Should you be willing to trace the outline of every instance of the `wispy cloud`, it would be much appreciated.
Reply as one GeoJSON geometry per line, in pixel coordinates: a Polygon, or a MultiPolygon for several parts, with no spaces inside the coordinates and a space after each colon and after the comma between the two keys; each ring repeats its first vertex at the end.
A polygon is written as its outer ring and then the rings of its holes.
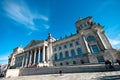
{"type": "Polygon", "coordinates": [[[39,23],[42,23],[40,21],[44,22],[43,21],[46,23],[45,25],[49,25],[47,23],[48,21],[48,17],[42,14],[38,13],[33,13],[31,10],[31,8],[30,10],[24,2],[15,2],[5,1],[4,4],[4,9],[6,13],[7,16],[13,20],[21,24],[22,24],[29,29],[34,30],[38,30],[42,27],[46,28],[44,29],[49,29],[45,27],[47,26],[41,26],[35,23],[33,20],[37,18],[38,20],[39,18],[39,23]]]}
{"type": "Polygon", "coordinates": [[[0,64],[7,64],[8,62],[8,56],[0,56],[0,64]]]}
{"type": "Polygon", "coordinates": [[[118,38],[119,34],[118,36],[115,37],[117,38],[111,39],[109,39],[110,42],[114,48],[119,49],[120,49],[120,38],[118,38]]]}
{"type": "Polygon", "coordinates": [[[8,56],[0,56],[0,61],[4,60],[8,60],[8,56]]]}
{"type": "Polygon", "coordinates": [[[30,32],[26,35],[29,36],[33,33],[31,32],[30,32]]]}
{"type": "Polygon", "coordinates": [[[110,39],[111,44],[114,45],[120,45],[120,40],[114,40],[110,39]]]}

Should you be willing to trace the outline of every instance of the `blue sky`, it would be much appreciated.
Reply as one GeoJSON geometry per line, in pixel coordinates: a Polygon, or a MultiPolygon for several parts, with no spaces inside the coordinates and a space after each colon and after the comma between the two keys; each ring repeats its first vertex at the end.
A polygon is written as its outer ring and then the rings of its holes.
{"type": "Polygon", "coordinates": [[[0,0],[0,47],[0,63],[7,63],[8,55],[13,52],[12,51],[14,48],[22,44],[23,48],[24,47],[32,40],[41,40],[46,39],[49,32],[51,32],[53,37],[57,38],[58,40],[60,37],[64,37],[65,35],[69,35],[72,33],[76,33],[75,24],[79,17],[84,18],[88,16],[93,16],[93,20],[97,23],[99,23],[104,26],[105,31],[113,47],[118,49],[119,47],[120,49],[120,28],[119,30],[120,22],[120,0],[0,0]]]}

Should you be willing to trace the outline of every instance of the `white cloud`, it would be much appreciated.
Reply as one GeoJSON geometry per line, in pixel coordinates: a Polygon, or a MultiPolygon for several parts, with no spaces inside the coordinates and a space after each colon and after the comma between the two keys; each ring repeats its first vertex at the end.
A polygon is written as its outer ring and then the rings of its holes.
{"type": "Polygon", "coordinates": [[[116,48],[120,49],[120,40],[116,39],[109,39],[110,42],[114,48],[116,48]]]}
{"type": "Polygon", "coordinates": [[[50,26],[46,24],[42,25],[45,26],[46,29],[49,29],[50,27],[50,26]]]}
{"type": "Polygon", "coordinates": [[[32,33],[33,32],[30,32],[26,35],[30,36],[32,33]]]}
{"type": "MultiPolygon", "coordinates": [[[[18,3],[6,1],[4,5],[4,9],[5,11],[7,16],[13,20],[19,23],[24,25],[26,27],[32,30],[39,30],[40,28],[41,27],[36,27],[40,25],[36,25],[33,21],[34,19],[39,18],[39,19],[44,21],[47,22],[48,21],[48,17],[44,15],[40,14],[36,14],[31,11],[30,10],[26,5],[25,3],[19,3],[21,2],[18,3]]],[[[43,27],[47,29],[46,26],[41,26],[43,27]]]]}
{"type": "Polygon", "coordinates": [[[4,61],[1,61],[0,64],[7,64],[8,62],[8,60],[4,61]]]}
{"type": "Polygon", "coordinates": [[[120,40],[114,40],[110,39],[111,44],[114,45],[120,45],[120,40]]]}

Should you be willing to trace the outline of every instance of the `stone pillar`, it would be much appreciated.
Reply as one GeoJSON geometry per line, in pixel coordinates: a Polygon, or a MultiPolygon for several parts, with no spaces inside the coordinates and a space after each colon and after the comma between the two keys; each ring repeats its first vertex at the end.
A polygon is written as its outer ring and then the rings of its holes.
{"type": "Polygon", "coordinates": [[[49,61],[49,49],[47,45],[47,52],[46,50],[47,56],[47,61],[49,61]]]}
{"type": "Polygon", "coordinates": [[[36,62],[36,52],[37,52],[35,48],[34,55],[34,60],[33,64],[37,63],[36,62]]]}
{"type": "Polygon", "coordinates": [[[90,50],[87,42],[84,35],[82,35],[82,37],[86,47],[88,53],[92,53],[91,52],[90,50]]]}
{"type": "Polygon", "coordinates": [[[22,62],[22,66],[20,67],[24,67],[25,56],[23,56],[22,62]]]}
{"type": "Polygon", "coordinates": [[[107,46],[106,46],[104,41],[103,40],[101,35],[99,31],[97,31],[97,34],[103,45],[106,50],[107,48],[107,46]]]}
{"type": "Polygon", "coordinates": [[[42,61],[45,62],[45,45],[43,45],[43,49],[42,56],[42,61]]]}
{"type": "Polygon", "coordinates": [[[67,45],[69,57],[72,57],[71,53],[71,49],[70,48],[69,43],[65,44],[67,45]]]}
{"type": "MultiPolygon", "coordinates": [[[[79,55],[77,51],[76,44],[72,43],[74,48],[75,54],[75,56],[79,55]]],[[[75,40],[74,42],[76,42],[75,40]]]]}
{"type": "Polygon", "coordinates": [[[39,47],[38,54],[38,64],[40,61],[40,49],[39,47]]]}
{"type": "Polygon", "coordinates": [[[110,49],[112,49],[112,46],[110,42],[106,36],[103,30],[102,34],[106,41],[106,42],[110,49]]]}
{"type": "Polygon", "coordinates": [[[27,54],[26,57],[25,67],[29,66],[26,64],[28,64],[29,52],[25,53],[27,54]]]}
{"type": "Polygon", "coordinates": [[[31,60],[32,62],[31,58],[32,60],[32,49],[30,52],[29,64],[30,66],[31,64],[31,60]]]}

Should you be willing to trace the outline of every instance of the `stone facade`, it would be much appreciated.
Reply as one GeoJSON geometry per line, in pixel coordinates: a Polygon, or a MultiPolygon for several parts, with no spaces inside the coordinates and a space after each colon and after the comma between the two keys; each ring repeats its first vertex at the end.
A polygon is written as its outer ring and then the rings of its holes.
{"type": "Polygon", "coordinates": [[[69,66],[74,65],[87,64],[102,63],[106,60],[110,60],[114,61],[119,58],[118,57],[116,53],[116,50],[113,49],[109,41],[104,32],[103,28],[104,27],[99,24],[94,23],[91,16],[88,17],[83,19],[79,19],[75,24],[76,28],[76,34],[72,34],[69,36],[67,36],[58,40],[52,37],[52,36],[49,32],[48,38],[45,40],[32,40],[25,48],[17,47],[10,56],[9,59],[9,69],[11,66],[15,68],[26,67],[30,67],[34,65],[34,66],[43,67],[48,66],[46,67],[53,66],[69,66]]]}

